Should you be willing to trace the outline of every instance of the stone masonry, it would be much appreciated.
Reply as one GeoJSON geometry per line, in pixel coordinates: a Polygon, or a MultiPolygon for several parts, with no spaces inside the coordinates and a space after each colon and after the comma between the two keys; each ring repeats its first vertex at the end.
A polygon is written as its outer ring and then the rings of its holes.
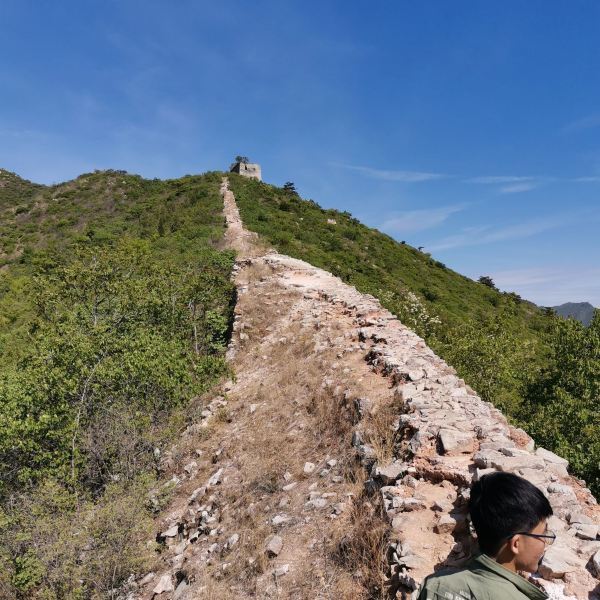
{"type": "Polygon", "coordinates": [[[397,426],[398,456],[391,464],[379,465],[372,461],[373,451],[361,442],[360,425],[352,441],[371,476],[367,484],[380,491],[390,523],[393,541],[389,549],[390,575],[398,589],[413,589],[441,561],[428,553],[428,540],[433,536],[443,536],[447,541],[448,554],[441,562],[446,566],[461,566],[470,556],[475,544],[467,522],[466,505],[470,484],[483,474],[496,470],[518,473],[539,487],[550,500],[554,514],[548,527],[557,534],[557,541],[546,552],[540,567],[540,575],[531,578],[554,598],[600,598],[600,571],[599,510],[596,500],[583,484],[569,475],[567,461],[547,450],[535,446],[534,442],[524,431],[511,427],[501,412],[479,398],[469,386],[413,332],[403,325],[373,297],[359,292],[336,277],[303,261],[275,253],[252,259],[277,267],[282,285],[306,294],[317,294],[324,301],[337,305],[354,318],[359,339],[366,345],[365,359],[374,370],[389,378],[391,390],[400,407],[397,426]],[[420,511],[430,515],[416,540],[410,524],[420,511]]]}
{"type": "MultiPolygon", "coordinates": [[[[275,434],[278,426],[303,436],[300,415],[301,398],[290,398],[290,411],[271,405],[266,397],[262,404],[243,404],[253,381],[277,383],[279,375],[266,358],[297,342],[286,333],[286,323],[294,323],[314,341],[314,348],[304,362],[321,367],[322,386],[351,406],[354,417],[351,436],[343,442],[353,460],[363,463],[364,491],[381,510],[387,524],[386,575],[390,598],[414,598],[421,580],[436,569],[463,566],[477,548],[465,511],[471,483],[485,473],[497,470],[517,473],[538,486],[549,499],[555,513],[548,526],[558,537],[545,554],[538,574],[529,577],[555,600],[600,599],[600,508],[583,483],[569,475],[567,461],[536,445],[524,431],[512,427],[498,410],[481,400],[469,386],[415,334],[371,296],[363,294],[327,272],[288,256],[259,250],[255,236],[244,229],[233,196],[224,179],[222,190],[228,227],[225,241],[239,253],[233,275],[239,298],[228,357],[238,380],[227,389],[230,409],[239,397],[238,417],[231,423],[224,445],[254,435],[258,420],[275,434]],[[372,446],[373,416],[385,406],[394,416],[389,431],[391,454],[372,446]],[[244,310],[260,306],[270,320],[266,335],[254,338],[256,355],[264,360],[252,359],[248,345],[253,326],[244,310]]],[[[131,598],[187,599],[206,595],[209,568],[225,577],[244,538],[239,536],[240,516],[221,499],[243,475],[221,447],[206,465],[208,475],[198,476],[202,456],[181,466],[176,484],[191,491],[179,494],[162,523],[157,538],[165,545],[163,569],[132,583],[131,598]]],[[[330,598],[332,590],[294,592],[293,582],[323,567],[315,553],[319,545],[302,541],[318,532],[327,535],[329,524],[345,518],[353,494],[343,494],[345,484],[334,458],[305,454],[300,461],[295,475],[284,473],[278,490],[262,509],[270,534],[264,541],[270,568],[249,587],[231,582],[238,598],[330,598]]],[[[226,401],[218,397],[206,409],[206,424],[220,411],[226,401]]],[[[281,432],[273,443],[286,443],[281,432]]]]}
{"type": "Polygon", "coordinates": [[[239,174],[243,176],[261,181],[262,179],[261,173],[261,169],[260,165],[256,163],[251,163],[237,162],[231,167],[230,171],[239,174]]]}

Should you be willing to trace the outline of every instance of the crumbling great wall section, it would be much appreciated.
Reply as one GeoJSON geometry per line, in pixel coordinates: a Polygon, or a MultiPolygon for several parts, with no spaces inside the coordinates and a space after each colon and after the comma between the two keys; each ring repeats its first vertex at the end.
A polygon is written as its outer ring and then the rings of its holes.
{"type": "Polygon", "coordinates": [[[186,430],[184,437],[193,454],[167,455],[177,493],[158,524],[162,566],[133,585],[131,598],[158,599],[213,598],[355,598],[352,585],[363,577],[360,563],[352,566],[347,588],[326,544],[338,529],[351,537],[359,521],[350,518],[359,500],[378,512],[385,525],[383,577],[386,581],[375,597],[413,598],[422,579],[437,568],[463,566],[477,548],[469,526],[466,508],[471,482],[493,470],[514,472],[528,479],[546,494],[555,512],[548,527],[558,535],[555,543],[547,549],[538,573],[530,578],[554,599],[566,600],[600,598],[600,508],[585,485],[568,474],[567,461],[536,445],[524,431],[512,427],[498,410],[483,401],[424,342],[370,295],[362,294],[329,273],[287,256],[259,249],[256,236],[245,230],[225,179],[222,190],[228,227],[227,243],[239,253],[233,276],[239,293],[228,358],[236,376],[202,413],[202,420],[186,430]],[[218,436],[202,435],[218,420],[218,436]],[[214,579],[223,587],[211,592],[214,579]]]}
{"type": "MultiPolygon", "coordinates": [[[[534,581],[553,598],[581,598],[600,597],[600,544],[598,540],[600,513],[596,500],[583,484],[568,474],[566,460],[540,447],[522,430],[512,427],[502,413],[481,398],[413,332],[403,325],[372,296],[363,294],[335,277],[307,263],[276,253],[253,259],[274,266],[282,285],[304,294],[316,295],[322,301],[338,307],[354,320],[356,338],[361,343],[367,364],[390,381],[390,392],[401,407],[394,436],[397,440],[397,458],[389,464],[377,464],[373,448],[363,442],[359,424],[351,441],[371,477],[365,484],[381,495],[392,533],[389,551],[390,577],[397,590],[413,590],[434,567],[463,565],[475,549],[467,518],[466,507],[470,484],[484,474],[497,470],[516,473],[536,485],[548,497],[554,512],[548,528],[557,534],[557,540],[546,552],[534,581]],[[444,539],[444,552],[433,555],[431,551],[433,538],[444,539]]],[[[369,410],[369,399],[362,399],[364,410],[369,410]]]]}

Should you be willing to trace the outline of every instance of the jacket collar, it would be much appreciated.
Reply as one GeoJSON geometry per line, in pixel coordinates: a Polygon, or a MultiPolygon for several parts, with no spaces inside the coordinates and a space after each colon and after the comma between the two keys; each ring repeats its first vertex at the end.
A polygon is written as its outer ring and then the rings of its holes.
{"type": "Polygon", "coordinates": [[[546,593],[521,576],[505,568],[492,558],[485,554],[481,554],[474,559],[472,566],[482,568],[495,574],[509,581],[522,593],[531,600],[546,600],[548,597],[546,593]]]}

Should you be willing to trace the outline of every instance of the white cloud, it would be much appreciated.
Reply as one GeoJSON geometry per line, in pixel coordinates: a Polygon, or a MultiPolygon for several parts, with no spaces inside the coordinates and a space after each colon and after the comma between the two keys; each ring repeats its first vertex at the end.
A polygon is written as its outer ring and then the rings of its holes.
{"type": "Polygon", "coordinates": [[[536,182],[531,181],[529,182],[517,183],[501,187],[498,193],[504,194],[508,194],[524,192],[537,188],[539,184],[536,182]]]}
{"type": "Polygon", "coordinates": [[[494,229],[490,226],[483,226],[464,229],[461,233],[443,238],[428,246],[431,251],[438,251],[468,246],[479,245],[515,239],[520,239],[530,237],[549,230],[557,228],[573,221],[562,215],[558,217],[546,219],[537,219],[527,222],[510,225],[494,229]]]}
{"type": "Polygon", "coordinates": [[[452,214],[462,211],[468,206],[464,204],[460,204],[427,209],[423,209],[407,211],[402,213],[391,215],[381,224],[380,229],[387,232],[396,234],[420,231],[438,226],[448,219],[452,214]]]}
{"type": "Polygon", "coordinates": [[[518,269],[492,272],[491,276],[498,287],[505,291],[515,291],[524,298],[532,301],[541,306],[554,306],[569,302],[589,302],[595,306],[600,307],[600,268],[584,267],[577,265],[566,265],[554,267],[530,267],[518,269]]]}
{"type": "Polygon", "coordinates": [[[449,176],[438,173],[415,171],[397,170],[385,170],[362,166],[351,165],[340,163],[332,163],[334,166],[358,172],[370,178],[388,181],[394,181],[411,183],[429,181],[444,178],[449,176]]]}
{"type": "Polygon", "coordinates": [[[562,128],[562,133],[572,133],[589,129],[595,128],[600,126],[600,114],[593,114],[573,121],[569,123],[562,128]]]}
{"type": "Polygon", "coordinates": [[[470,178],[464,181],[468,183],[485,184],[493,184],[514,183],[532,181],[538,178],[531,176],[517,176],[510,175],[506,176],[481,176],[470,178]]]}

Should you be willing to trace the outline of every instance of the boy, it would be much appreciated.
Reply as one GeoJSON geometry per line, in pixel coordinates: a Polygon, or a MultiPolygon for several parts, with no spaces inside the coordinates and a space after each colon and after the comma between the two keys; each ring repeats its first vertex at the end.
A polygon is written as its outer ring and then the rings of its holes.
{"type": "Polygon", "coordinates": [[[469,504],[469,510],[476,533],[481,554],[475,558],[462,570],[452,573],[435,574],[426,578],[417,600],[544,600],[549,596],[517,573],[521,571],[535,572],[547,546],[554,541],[555,535],[547,531],[547,520],[552,514],[552,509],[547,499],[540,490],[526,480],[513,474],[499,472],[486,475],[472,486],[469,504]]]}

